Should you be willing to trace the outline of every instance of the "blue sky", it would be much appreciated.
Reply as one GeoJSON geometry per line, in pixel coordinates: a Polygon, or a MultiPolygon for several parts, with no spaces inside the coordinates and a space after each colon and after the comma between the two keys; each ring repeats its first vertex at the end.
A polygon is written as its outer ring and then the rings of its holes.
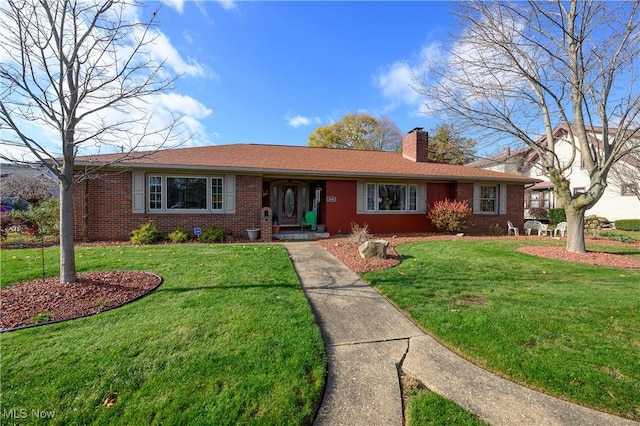
{"type": "MultiPolygon", "coordinates": [[[[415,127],[434,128],[440,122],[420,112],[421,100],[410,87],[411,70],[419,73],[424,57],[444,43],[454,24],[450,9],[454,3],[427,1],[394,2],[360,1],[355,2],[327,1],[186,2],[177,1],[163,3],[158,16],[159,29],[187,66],[174,91],[199,102],[197,121],[201,124],[193,144],[224,144],[242,142],[294,145],[306,145],[309,134],[318,126],[333,123],[349,113],[362,112],[375,116],[386,115],[396,122],[401,131],[408,131],[415,127]]],[[[147,12],[159,3],[147,3],[147,12]]]]}

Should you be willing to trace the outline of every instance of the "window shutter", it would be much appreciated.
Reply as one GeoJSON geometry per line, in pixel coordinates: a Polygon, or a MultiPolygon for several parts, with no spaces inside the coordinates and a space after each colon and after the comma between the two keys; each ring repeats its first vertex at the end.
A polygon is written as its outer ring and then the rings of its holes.
{"type": "Polygon", "coordinates": [[[357,200],[356,213],[361,214],[365,213],[366,207],[366,183],[361,182],[357,182],[357,200]]]}
{"type": "Polygon", "coordinates": [[[473,213],[479,213],[480,211],[480,185],[478,184],[474,184],[473,197],[473,213]]]}
{"type": "Polygon", "coordinates": [[[235,175],[226,175],[224,178],[224,204],[223,208],[225,213],[235,213],[236,185],[236,179],[235,175]]]}
{"type": "Polygon", "coordinates": [[[426,213],[427,209],[426,202],[426,198],[427,188],[425,184],[419,184],[418,186],[417,203],[417,211],[422,213],[426,213]]]}
{"type": "Polygon", "coordinates": [[[145,176],[143,172],[133,172],[132,175],[132,203],[133,213],[145,213],[145,176]]]}
{"type": "Polygon", "coordinates": [[[499,207],[499,214],[506,214],[507,212],[507,185],[505,184],[501,184],[499,188],[499,200],[500,198],[499,207]]]}

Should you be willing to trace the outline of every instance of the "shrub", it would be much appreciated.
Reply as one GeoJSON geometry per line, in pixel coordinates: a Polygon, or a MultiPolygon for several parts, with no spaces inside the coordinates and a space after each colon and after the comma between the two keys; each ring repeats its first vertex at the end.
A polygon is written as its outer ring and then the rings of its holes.
{"type": "Polygon", "coordinates": [[[557,208],[553,209],[549,209],[548,214],[549,219],[551,224],[556,224],[556,225],[561,222],[566,222],[566,214],[564,209],[560,208],[557,208]]]}
{"type": "Polygon", "coordinates": [[[600,236],[607,239],[608,240],[619,241],[625,243],[635,243],[635,239],[625,234],[619,232],[611,231],[605,231],[600,234],[600,236]]]}
{"type": "Polygon", "coordinates": [[[226,232],[222,227],[214,225],[210,227],[203,230],[200,236],[200,241],[207,243],[224,242],[226,239],[226,232]]]}
{"type": "Polygon", "coordinates": [[[500,236],[504,235],[504,230],[499,223],[495,223],[491,225],[490,226],[488,232],[490,236],[500,236]]]}
{"type": "Polygon", "coordinates": [[[640,231],[640,219],[620,219],[622,220],[617,220],[613,223],[615,223],[615,228],[619,230],[634,231],[640,231]]]}
{"type": "Polygon", "coordinates": [[[547,209],[541,208],[532,208],[528,210],[528,214],[531,219],[540,220],[545,220],[549,219],[549,212],[547,209]]]}
{"type": "Polygon", "coordinates": [[[59,199],[52,197],[43,201],[36,207],[30,206],[25,210],[15,210],[7,214],[15,220],[14,225],[22,232],[33,234],[40,233],[44,235],[57,235],[59,232],[59,199]]]}
{"type": "Polygon", "coordinates": [[[438,230],[453,233],[464,231],[472,225],[472,210],[467,201],[451,201],[446,199],[443,201],[438,201],[430,208],[429,217],[438,230]]]}
{"type": "Polygon", "coordinates": [[[150,223],[146,223],[139,226],[138,228],[131,232],[132,237],[131,238],[131,243],[141,245],[150,244],[154,243],[163,239],[162,233],[158,230],[156,226],[150,223]]]}
{"type": "Polygon", "coordinates": [[[168,234],[168,239],[173,243],[182,243],[186,242],[190,239],[190,235],[188,231],[184,229],[178,229],[168,234]]]}
{"type": "Polygon", "coordinates": [[[369,232],[369,228],[366,222],[362,227],[358,224],[353,222],[351,224],[351,233],[349,238],[351,243],[355,245],[359,246],[370,239],[371,235],[369,232]]]}

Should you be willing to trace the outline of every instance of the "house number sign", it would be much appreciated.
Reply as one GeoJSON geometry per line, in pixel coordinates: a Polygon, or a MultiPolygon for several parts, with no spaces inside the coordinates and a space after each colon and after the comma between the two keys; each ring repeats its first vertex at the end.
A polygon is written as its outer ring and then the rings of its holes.
{"type": "Polygon", "coordinates": [[[327,196],[326,199],[327,202],[336,202],[336,197],[334,196],[327,196]]]}

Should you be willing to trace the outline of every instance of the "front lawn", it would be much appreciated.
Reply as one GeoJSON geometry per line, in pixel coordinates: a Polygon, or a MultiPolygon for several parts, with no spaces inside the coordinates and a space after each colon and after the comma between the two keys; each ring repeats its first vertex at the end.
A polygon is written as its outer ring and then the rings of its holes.
{"type": "MultiPolygon", "coordinates": [[[[321,400],[326,368],[326,360],[322,338],[285,249],[280,245],[173,245],[76,248],[78,271],[103,270],[147,270],[165,277],[164,284],[155,292],[136,302],[92,317],[1,334],[2,424],[20,420],[20,424],[37,423],[39,413],[53,413],[52,424],[302,424],[309,420],[315,407],[321,400]]],[[[1,285],[41,277],[40,250],[1,250],[1,285]]],[[[45,249],[46,276],[57,275],[58,249],[45,249]]]]}
{"type": "MultiPolygon", "coordinates": [[[[636,420],[640,419],[640,285],[640,270],[626,270],[589,266],[539,258],[517,252],[516,248],[523,244],[564,244],[550,240],[477,240],[461,239],[410,243],[397,248],[404,259],[403,263],[391,269],[368,273],[363,276],[432,335],[478,365],[531,387],[586,405],[636,420]]],[[[589,247],[639,257],[639,246],[603,246],[589,247]]]]}

